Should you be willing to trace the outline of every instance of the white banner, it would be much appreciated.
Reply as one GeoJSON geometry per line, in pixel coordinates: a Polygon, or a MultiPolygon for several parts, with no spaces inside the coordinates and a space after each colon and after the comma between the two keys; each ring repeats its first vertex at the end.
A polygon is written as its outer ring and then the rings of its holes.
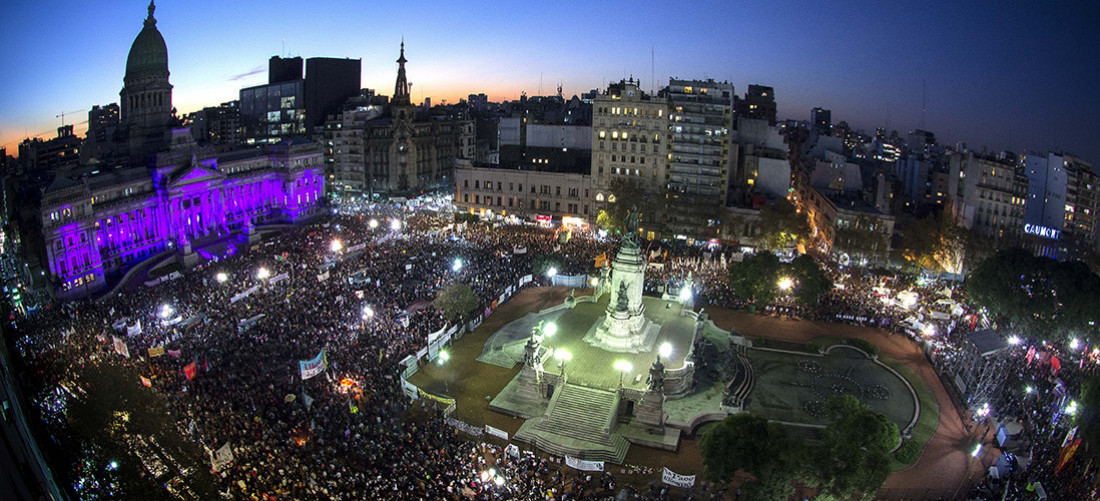
{"type": "Polygon", "coordinates": [[[231,463],[234,459],[232,451],[228,442],[215,452],[211,452],[211,457],[212,467],[215,472],[219,472],[231,463]]]}
{"type": "Polygon", "coordinates": [[[300,372],[302,380],[307,380],[323,372],[327,366],[327,359],[323,348],[317,356],[310,360],[299,361],[300,367],[300,372]]]}
{"type": "Polygon", "coordinates": [[[695,475],[688,476],[675,473],[670,470],[666,467],[663,471],[662,480],[665,483],[677,487],[689,488],[693,486],[695,481],[695,475]]]}
{"type": "Polygon", "coordinates": [[[514,246],[513,253],[516,255],[522,255],[527,254],[527,247],[525,246],[514,246]]]}
{"type": "Polygon", "coordinates": [[[284,273],[278,275],[271,278],[270,281],[271,284],[276,284],[281,281],[289,278],[289,274],[284,272],[284,273]]]}
{"type": "Polygon", "coordinates": [[[142,333],[143,331],[142,325],[140,320],[133,326],[127,326],[127,336],[134,336],[142,333]]]}
{"type": "Polygon", "coordinates": [[[484,429],[487,434],[498,437],[506,441],[509,440],[509,436],[507,432],[489,425],[485,425],[484,429]]]}
{"type": "Polygon", "coordinates": [[[112,336],[113,340],[113,345],[114,349],[118,354],[128,358],[130,357],[126,343],[121,339],[115,336],[112,336]]]}
{"type": "Polygon", "coordinates": [[[520,458],[520,450],[517,445],[513,444],[509,444],[505,449],[505,453],[509,456],[518,459],[520,458]]]}
{"type": "Polygon", "coordinates": [[[482,436],[484,432],[482,428],[477,428],[462,421],[449,417],[445,419],[446,424],[473,436],[482,436]]]}
{"type": "Polygon", "coordinates": [[[568,456],[566,456],[566,465],[576,469],[584,471],[604,471],[604,461],[588,461],[582,460],[568,456]]]}
{"type": "Polygon", "coordinates": [[[522,286],[532,281],[534,277],[530,274],[529,274],[522,277],[521,278],[519,282],[519,286],[523,287],[522,286]]]}
{"type": "Polygon", "coordinates": [[[318,282],[323,282],[329,279],[330,275],[329,271],[324,272],[324,273],[317,275],[317,278],[318,282]]]}
{"type": "Polygon", "coordinates": [[[231,297],[230,303],[232,304],[237,302],[247,297],[251,294],[259,289],[259,285],[256,285],[246,290],[241,293],[231,297]]]}

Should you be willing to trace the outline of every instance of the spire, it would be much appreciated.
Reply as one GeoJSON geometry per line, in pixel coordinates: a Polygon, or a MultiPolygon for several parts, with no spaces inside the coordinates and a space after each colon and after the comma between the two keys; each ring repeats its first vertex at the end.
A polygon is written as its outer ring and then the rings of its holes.
{"type": "Polygon", "coordinates": [[[155,25],[156,21],[154,17],[155,5],[155,0],[151,0],[148,9],[148,15],[145,21],[145,25],[155,25]]]}
{"type": "Polygon", "coordinates": [[[402,39],[399,59],[396,61],[399,65],[393,101],[395,105],[406,105],[410,104],[409,88],[406,76],[405,67],[406,59],[404,53],[404,40],[402,39]]]}

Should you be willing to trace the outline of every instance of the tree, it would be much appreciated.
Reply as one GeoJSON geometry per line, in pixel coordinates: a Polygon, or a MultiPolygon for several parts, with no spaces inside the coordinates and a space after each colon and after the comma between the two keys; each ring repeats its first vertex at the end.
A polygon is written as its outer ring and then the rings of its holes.
{"type": "Polygon", "coordinates": [[[734,291],[741,297],[758,304],[769,304],[776,295],[778,278],[780,267],[780,261],[775,255],[769,252],[760,252],[743,259],[741,262],[731,262],[729,272],[731,285],[734,291]]]}
{"type": "Polygon", "coordinates": [[[728,416],[702,435],[699,444],[704,463],[704,475],[710,480],[724,483],[729,481],[738,469],[751,474],[757,479],[746,486],[748,500],[784,499],[794,491],[791,482],[794,473],[791,465],[798,449],[781,424],[770,422],[765,418],[745,413],[728,416]]]}
{"type": "Polygon", "coordinates": [[[637,207],[645,228],[655,228],[657,221],[657,203],[658,197],[650,196],[639,182],[633,179],[625,177],[614,177],[609,186],[608,205],[597,213],[597,225],[609,231],[622,231],[625,219],[632,207],[637,207]]]}
{"type": "Polygon", "coordinates": [[[465,284],[454,282],[446,286],[438,292],[436,297],[432,303],[436,310],[440,312],[448,322],[455,323],[463,320],[479,306],[478,298],[471,288],[465,284]]]}
{"type": "Polygon", "coordinates": [[[814,258],[808,255],[799,255],[787,267],[789,273],[796,283],[793,293],[796,299],[803,304],[816,305],[824,294],[833,288],[833,281],[826,275],[824,271],[814,258]]]}
{"type": "Polygon", "coordinates": [[[1079,403],[1079,413],[1076,420],[1079,427],[1078,436],[1082,441],[1079,452],[1083,453],[1095,459],[1100,459],[1100,376],[1093,375],[1082,384],[1082,394],[1079,403]]]}
{"type": "Polygon", "coordinates": [[[875,227],[874,219],[866,216],[860,216],[855,223],[837,228],[834,240],[834,248],[842,251],[857,259],[866,259],[870,261],[875,261],[886,257],[889,246],[889,235],[880,228],[875,227]]]}
{"type": "Polygon", "coordinates": [[[849,499],[853,496],[867,496],[880,488],[890,474],[889,451],[899,444],[898,427],[881,414],[875,412],[851,395],[834,395],[826,401],[826,409],[830,419],[821,434],[822,445],[814,451],[809,469],[811,480],[819,487],[824,498],[849,499]]]}
{"type": "Polygon", "coordinates": [[[1022,249],[1009,249],[998,253],[981,263],[968,278],[966,284],[969,296],[977,304],[986,308],[992,317],[1004,326],[1029,336],[1056,342],[1065,342],[1071,337],[1084,337],[1094,342],[1100,342],[1100,311],[1095,306],[1100,303],[1100,278],[1081,262],[1061,263],[1047,257],[1037,257],[1022,249]]]}
{"type": "Polygon", "coordinates": [[[806,216],[800,212],[786,199],[779,199],[774,204],[766,206],[760,211],[760,219],[758,225],[760,236],[758,240],[762,249],[773,251],[786,249],[806,240],[810,234],[810,227],[806,216]]]}

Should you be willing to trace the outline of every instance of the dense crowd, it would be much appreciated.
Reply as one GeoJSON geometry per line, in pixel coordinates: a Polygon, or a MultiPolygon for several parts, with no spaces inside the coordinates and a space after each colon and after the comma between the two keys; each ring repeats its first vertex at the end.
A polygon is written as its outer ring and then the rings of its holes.
{"type": "MultiPolygon", "coordinates": [[[[447,325],[430,300],[452,280],[469,284],[485,307],[507,287],[540,265],[538,256],[553,256],[553,265],[562,276],[591,274],[598,256],[613,257],[613,243],[588,232],[569,232],[525,225],[456,224],[448,214],[372,203],[275,236],[229,259],[210,261],[166,286],[131,287],[110,298],[65,304],[15,321],[24,333],[17,346],[30,369],[45,380],[84,364],[121,361],[167,399],[167,411],[183,434],[212,452],[229,443],[235,460],[218,474],[224,497],[238,499],[607,499],[621,493],[629,499],[665,499],[669,489],[655,479],[649,490],[624,489],[611,474],[591,474],[564,468],[554,459],[525,453],[514,459],[490,445],[463,439],[432,410],[410,405],[398,382],[399,361],[425,347],[428,334],[447,325]],[[312,358],[323,350],[329,366],[322,375],[302,381],[297,361],[312,358]],[[114,336],[125,342],[130,358],[118,357],[112,345],[114,336]],[[499,485],[482,477],[489,468],[506,481],[499,485]],[[181,370],[193,362],[198,373],[191,379],[181,370]],[[162,347],[165,354],[150,358],[148,349],[162,347]],[[141,323],[140,333],[127,334],[127,328],[141,323]]],[[[915,315],[939,333],[973,326],[956,324],[958,313],[946,320],[923,317],[948,295],[965,307],[961,288],[936,283],[916,284],[893,272],[852,275],[852,271],[829,266],[825,270],[838,285],[813,308],[782,301],[760,308],[764,312],[882,327],[929,345],[931,338],[910,323],[915,315]],[[890,289],[915,291],[916,302],[904,305],[877,297],[890,289]]],[[[1010,485],[1017,489],[1039,482],[1062,494],[1078,492],[1051,476],[1065,426],[1047,421],[1058,384],[1062,395],[1079,387],[1081,369],[1068,367],[1057,381],[1020,362],[1011,385],[1034,387],[1037,397],[1031,402],[1018,401],[1007,391],[1001,412],[1022,422],[1032,445],[1030,467],[1016,465],[1008,483],[977,485],[976,496],[1010,485]]],[[[643,249],[653,266],[646,268],[646,293],[678,295],[690,277],[697,303],[739,309],[748,305],[731,291],[726,270],[735,253],[696,247],[651,245],[643,249]]],[[[938,336],[935,349],[951,350],[947,336],[938,336]]],[[[699,488],[699,497],[722,496],[722,491],[699,488]]]]}
{"type": "MultiPolygon", "coordinates": [[[[44,376],[72,373],[77,366],[110,360],[128,365],[136,376],[150,379],[152,389],[167,397],[168,410],[182,433],[212,452],[230,443],[234,462],[218,474],[224,497],[238,499],[603,499],[617,495],[613,477],[575,472],[547,458],[525,455],[517,460],[458,437],[435,413],[410,409],[398,382],[398,361],[424,347],[428,335],[446,324],[430,300],[443,285],[455,280],[468,284],[485,305],[530,270],[535,256],[553,254],[562,274],[588,272],[596,255],[609,250],[612,244],[584,234],[566,238],[552,230],[529,226],[458,225],[434,213],[376,206],[366,215],[345,214],[271,238],[232,259],[211,261],[168,285],[132,288],[99,302],[70,303],[20,320],[19,328],[35,332],[19,339],[18,348],[34,371],[44,376]],[[302,381],[297,361],[313,358],[323,349],[329,366],[322,375],[302,381]],[[508,481],[499,486],[480,478],[488,460],[508,481]],[[116,336],[126,344],[130,358],[117,356],[112,341],[116,336]],[[197,372],[192,380],[181,370],[193,362],[197,372]],[[237,301],[231,299],[256,285],[258,290],[237,301]],[[164,355],[149,357],[149,348],[165,348],[164,355]],[[141,332],[127,335],[127,329],[141,323],[141,332]],[[406,419],[410,411],[422,418],[406,419]]],[[[664,499],[668,488],[658,487],[650,491],[629,494],[629,498],[664,499]]]]}

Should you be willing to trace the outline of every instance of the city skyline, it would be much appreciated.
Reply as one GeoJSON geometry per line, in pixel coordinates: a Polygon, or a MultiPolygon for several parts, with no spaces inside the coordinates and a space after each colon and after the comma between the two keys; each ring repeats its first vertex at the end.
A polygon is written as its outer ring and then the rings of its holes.
{"type": "MultiPolygon", "coordinates": [[[[742,95],[750,83],[775,87],[780,118],[806,120],[815,105],[833,110],[833,123],[843,121],[868,133],[881,126],[904,133],[921,125],[922,94],[926,95],[925,127],[945,143],[965,142],[972,149],[1066,151],[1094,163],[1100,156],[1089,119],[1100,112],[1100,97],[1088,86],[1098,51],[1088,43],[1088,21],[1098,18],[1096,5],[1064,6],[1022,4],[998,9],[941,2],[915,7],[854,3],[832,6],[699,4],[692,12],[668,12],[655,3],[568,4],[549,10],[524,4],[430,5],[395,2],[358,14],[364,6],[349,2],[328,2],[326,7],[294,5],[286,2],[202,6],[162,0],[157,6],[158,27],[167,42],[175,105],[181,114],[236,99],[239,89],[267,82],[267,59],[273,55],[362,58],[362,86],[392,95],[399,42],[405,38],[413,100],[454,103],[471,93],[486,93],[491,101],[515,100],[521,95],[552,95],[560,82],[567,98],[633,75],[647,90],[667,85],[668,77],[728,79],[742,95]]],[[[0,143],[13,155],[24,136],[53,137],[64,112],[66,124],[84,122],[91,106],[117,102],[127,51],[145,16],[145,0],[118,0],[96,5],[65,2],[15,5],[6,10],[5,52],[0,61],[23,75],[0,83],[0,143]],[[66,36],[41,39],[49,26],[63,26],[66,36]]]]}

